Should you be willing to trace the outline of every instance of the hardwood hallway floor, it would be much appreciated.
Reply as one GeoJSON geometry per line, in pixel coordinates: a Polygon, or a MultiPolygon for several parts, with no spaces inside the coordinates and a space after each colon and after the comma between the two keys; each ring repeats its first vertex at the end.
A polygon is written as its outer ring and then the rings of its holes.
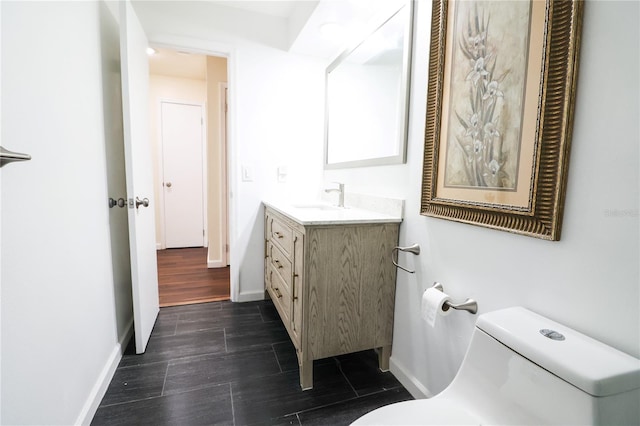
{"type": "Polygon", "coordinates": [[[217,301],[229,300],[230,296],[229,279],[229,267],[208,269],[207,264],[207,248],[200,247],[196,248],[186,248],[157,250],[158,266],[159,298],[161,307],[217,301]]]}

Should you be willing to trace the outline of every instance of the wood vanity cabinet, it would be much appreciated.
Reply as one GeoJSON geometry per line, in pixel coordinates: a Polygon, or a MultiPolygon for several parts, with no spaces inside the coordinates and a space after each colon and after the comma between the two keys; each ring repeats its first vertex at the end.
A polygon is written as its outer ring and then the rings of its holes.
{"type": "Polygon", "coordinates": [[[388,371],[392,341],[396,270],[391,261],[391,251],[398,243],[399,223],[371,223],[303,225],[270,207],[265,208],[265,286],[296,348],[300,369],[300,383],[303,390],[313,388],[313,360],[375,348],[378,353],[380,370],[388,371]]]}

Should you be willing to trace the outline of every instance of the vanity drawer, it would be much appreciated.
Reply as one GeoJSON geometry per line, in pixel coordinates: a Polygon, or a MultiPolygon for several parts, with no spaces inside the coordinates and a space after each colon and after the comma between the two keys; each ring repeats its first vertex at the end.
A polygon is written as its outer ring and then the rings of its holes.
{"type": "Polygon", "coordinates": [[[276,245],[269,243],[269,258],[272,266],[275,271],[279,274],[287,288],[288,291],[291,287],[292,273],[292,264],[290,260],[285,255],[276,245]]]}
{"type": "Polygon", "coordinates": [[[291,256],[293,249],[293,232],[292,228],[274,216],[270,216],[269,220],[270,222],[268,228],[270,232],[268,236],[269,240],[280,246],[287,257],[291,256]]]}
{"type": "Polygon", "coordinates": [[[279,313],[283,322],[288,330],[291,316],[291,297],[289,292],[289,288],[284,282],[279,274],[275,271],[273,266],[269,264],[268,278],[269,284],[267,289],[270,294],[275,306],[279,313]]]}

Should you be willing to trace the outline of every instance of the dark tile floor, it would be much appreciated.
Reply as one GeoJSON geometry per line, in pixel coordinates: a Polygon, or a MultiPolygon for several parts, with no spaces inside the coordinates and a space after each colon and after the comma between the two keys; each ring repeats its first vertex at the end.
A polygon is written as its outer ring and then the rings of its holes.
{"type": "Polygon", "coordinates": [[[131,344],[127,349],[93,420],[92,425],[328,425],[347,425],[362,415],[381,406],[413,398],[391,374],[377,370],[377,357],[372,350],[314,361],[314,389],[301,392],[295,350],[271,301],[245,303],[215,302],[196,305],[162,308],[145,353],[137,356],[131,344]]]}

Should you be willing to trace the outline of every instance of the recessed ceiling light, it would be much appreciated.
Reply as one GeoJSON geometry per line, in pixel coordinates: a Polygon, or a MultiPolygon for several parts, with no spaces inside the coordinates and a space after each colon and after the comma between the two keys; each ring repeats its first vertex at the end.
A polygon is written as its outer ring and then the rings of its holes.
{"type": "Polygon", "coordinates": [[[154,48],[150,47],[147,47],[146,52],[149,56],[155,55],[157,52],[154,48]]]}

